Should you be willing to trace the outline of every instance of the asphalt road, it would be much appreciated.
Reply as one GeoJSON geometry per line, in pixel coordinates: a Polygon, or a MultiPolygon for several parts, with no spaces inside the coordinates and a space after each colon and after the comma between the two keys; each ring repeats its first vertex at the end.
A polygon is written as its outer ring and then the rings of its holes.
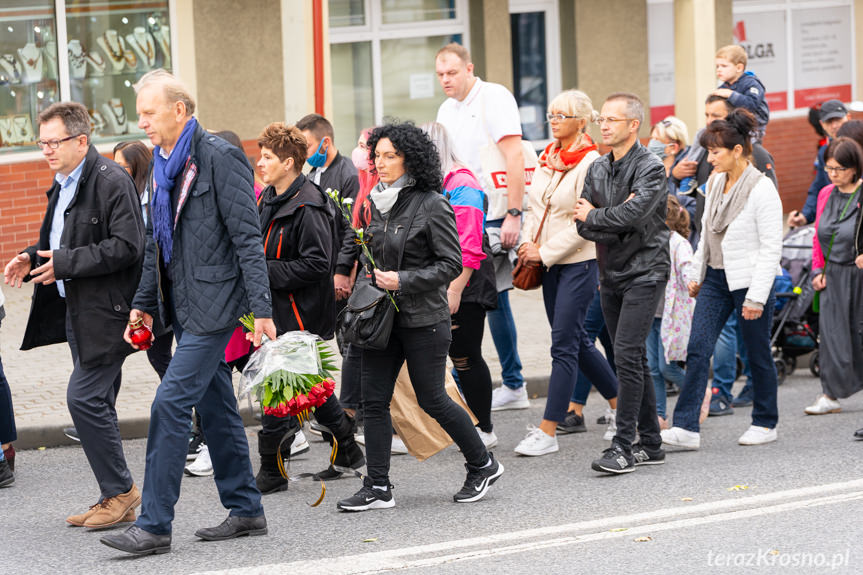
{"type": "MultiPolygon", "coordinates": [[[[124,556],[98,542],[99,534],[65,526],[65,515],[83,510],[97,499],[96,486],[80,448],[66,447],[19,452],[16,486],[0,491],[0,573],[20,574],[179,573],[380,573],[400,571],[425,574],[477,572],[504,573],[863,573],[863,550],[859,547],[863,509],[863,442],[853,442],[852,432],[863,425],[863,396],[843,401],[843,413],[814,417],[801,413],[818,393],[818,382],[800,370],[780,390],[779,442],[766,446],[740,447],[735,441],[749,424],[749,408],[739,409],[734,415],[709,419],[703,428],[701,451],[669,454],[666,465],[640,468],[634,473],[619,477],[599,476],[588,465],[607,445],[595,420],[604,410],[600,396],[593,394],[587,407],[588,433],[560,437],[560,453],[539,458],[520,458],[511,450],[524,435],[526,424],[539,422],[545,400],[533,400],[531,409],[493,414],[501,445],[494,450],[507,471],[482,502],[455,505],[450,498],[464,480],[463,460],[453,447],[421,464],[409,456],[393,457],[392,470],[396,508],[355,514],[338,513],[334,503],[359,488],[356,478],[330,482],[322,506],[308,507],[318,496],[318,486],[306,480],[291,485],[290,491],[264,497],[270,535],[218,543],[199,542],[192,534],[198,527],[218,524],[225,516],[211,478],[185,478],[175,521],[172,553],[139,559],[124,556]]],[[[292,474],[323,468],[327,452],[324,443],[313,441],[311,452],[293,461],[292,474]]],[[[126,452],[135,479],[142,482],[145,440],[127,441],[126,452]]],[[[254,452],[254,429],[248,430],[254,452]]]]}

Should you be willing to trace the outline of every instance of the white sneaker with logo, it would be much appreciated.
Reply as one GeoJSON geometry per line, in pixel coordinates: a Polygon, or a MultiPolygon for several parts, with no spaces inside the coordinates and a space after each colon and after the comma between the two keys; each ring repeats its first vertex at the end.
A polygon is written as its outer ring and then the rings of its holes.
{"type": "Polygon", "coordinates": [[[490,449],[494,447],[498,444],[498,438],[494,432],[485,432],[478,428],[477,429],[478,435],[487,449],[490,449]]]}
{"type": "Polygon", "coordinates": [[[492,398],[491,411],[498,411],[514,409],[528,409],[530,405],[525,385],[517,389],[512,389],[504,384],[492,390],[492,398]]]}
{"type": "Polygon", "coordinates": [[[607,421],[607,428],[604,434],[603,439],[607,441],[612,440],[615,436],[617,431],[616,418],[616,410],[608,408],[605,417],[607,421]]]}
{"type": "Polygon", "coordinates": [[[517,446],[514,451],[518,454],[528,456],[541,456],[559,451],[558,441],[555,436],[550,436],[540,429],[533,426],[529,426],[527,435],[517,446]]]}
{"type": "Polygon", "coordinates": [[[739,439],[738,442],[741,445],[759,445],[777,441],[777,432],[775,428],[769,428],[752,425],[747,430],[739,439]]]}
{"type": "Polygon", "coordinates": [[[214,473],[209,450],[207,445],[203,445],[200,450],[197,458],[193,462],[186,466],[184,472],[190,476],[210,476],[214,473]]]}
{"type": "Polygon", "coordinates": [[[660,431],[663,444],[666,445],[691,450],[698,450],[700,447],[700,433],[691,431],[678,427],[674,427],[660,431]]]}
{"type": "Polygon", "coordinates": [[[302,430],[297,432],[291,445],[290,452],[291,456],[296,456],[308,452],[310,449],[310,445],[305,436],[302,430]]]}
{"type": "Polygon", "coordinates": [[[809,415],[817,415],[833,413],[837,413],[841,411],[841,407],[839,401],[828,397],[825,395],[820,395],[817,399],[814,404],[809,406],[804,409],[805,413],[809,415]]]}

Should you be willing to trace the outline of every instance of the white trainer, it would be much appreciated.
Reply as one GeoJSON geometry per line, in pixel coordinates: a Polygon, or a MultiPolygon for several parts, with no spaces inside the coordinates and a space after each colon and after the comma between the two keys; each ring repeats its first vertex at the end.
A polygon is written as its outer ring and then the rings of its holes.
{"type": "Polygon", "coordinates": [[[738,440],[739,445],[759,445],[777,441],[777,432],[775,428],[768,428],[759,426],[751,425],[738,440]]]}
{"type": "Polygon", "coordinates": [[[214,473],[210,455],[209,454],[208,445],[203,445],[197,457],[193,462],[186,466],[184,472],[190,476],[210,476],[214,473]]]}
{"type": "Polygon", "coordinates": [[[492,398],[491,411],[498,411],[514,409],[528,409],[530,405],[525,385],[517,389],[512,389],[505,385],[502,385],[492,390],[492,398]]]}
{"type": "Polygon", "coordinates": [[[820,395],[817,399],[814,404],[809,406],[804,409],[805,413],[811,415],[818,415],[832,413],[837,413],[841,411],[841,407],[839,401],[834,399],[831,399],[825,395],[820,395]]]}
{"type": "Polygon", "coordinates": [[[605,417],[607,421],[607,427],[603,437],[603,439],[607,441],[611,441],[615,436],[617,431],[616,418],[616,410],[614,409],[608,408],[605,417]]]}
{"type": "Polygon", "coordinates": [[[403,440],[398,436],[394,435],[392,439],[391,452],[392,455],[399,455],[408,454],[408,450],[403,440]]]}
{"type": "Polygon", "coordinates": [[[670,429],[662,430],[661,433],[662,442],[665,445],[691,450],[698,450],[700,447],[700,433],[691,431],[678,427],[671,427],[670,429]]]}
{"type": "Polygon", "coordinates": [[[478,428],[477,429],[478,435],[487,449],[490,449],[494,447],[498,444],[498,438],[494,432],[485,432],[478,428]]]}
{"type": "Polygon", "coordinates": [[[559,448],[556,436],[550,436],[540,429],[529,425],[527,435],[518,445],[514,451],[518,454],[528,456],[540,456],[551,453],[558,452],[559,448]]]}
{"type": "Polygon", "coordinates": [[[291,456],[296,456],[307,452],[310,450],[310,446],[302,430],[297,432],[291,445],[290,452],[291,456]]]}

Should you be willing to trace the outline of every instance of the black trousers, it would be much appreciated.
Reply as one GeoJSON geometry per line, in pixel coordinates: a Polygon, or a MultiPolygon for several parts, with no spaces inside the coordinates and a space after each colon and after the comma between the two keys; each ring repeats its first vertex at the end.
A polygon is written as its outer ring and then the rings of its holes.
{"type": "Polygon", "coordinates": [[[459,382],[467,404],[478,420],[478,427],[483,431],[488,433],[492,431],[491,412],[492,383],[489,369],[482,355],[482,343],[484,332],[486,314],[485,310],[480,304],[473,302],[461,303],[459,310],[452,317],[452,339],[449,351],[449,355],[458,374],[459,382]]]}
{"type": "Polygon", "coordinates": [[[460,448],[467,462],[479,468],[488,462],[488,453],[467,413],[450,398],[445,390],[446,359],[451,340],[450,319],[432,325],[414,328],[394,327],[386,349],[381,351],[363,349],[361,370],[366,448],[367,471],[374,484],[380,486],[389,485],[389,472],[392,435],[392,426],[389,407],[398,373],[405,362],[420,407],[440,424],[460,448]]]}
{"type": "Polygon", "coordinates": [[[646,342],[660,298],[664,296],[666,281],[631,284],[614,290],[603,285],[600,290],[602,308],[614,349],[614,358],[619,385],[616,415],[617,433],[614,440],[626,450],[630,449],[637,431],[643,444],[658,447],[661,443],[660,431],[657,416],[655,392],[646,354],[646,342]]]}
{"type": "Polygon", "coordinates": [[[79,347],[67,312],[66,331],[69,345],[74,362],[74,368],[67,387],[67,404],[75,427],[79,435],[82,447],[98,483],[102,498],[112,497],[130,491],[133,481],[125,460],[115,407],[116,393],[120,386],[123,358],[106,365],[84,368],[79,363],[79,347]]]}

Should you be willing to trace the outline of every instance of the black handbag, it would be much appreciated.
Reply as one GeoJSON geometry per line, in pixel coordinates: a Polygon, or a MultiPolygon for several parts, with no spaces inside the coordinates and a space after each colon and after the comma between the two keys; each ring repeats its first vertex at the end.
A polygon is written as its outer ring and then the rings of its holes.
{"type": "MultiPolygon", "coordinates": [[[[371,281],[357,281],[344,309],[337,316],[337,328],[342,340],[363,349],[379,351],[386,349],[394,325],[396,309],[386,290],[377,286],[375,282],[374,270],[371,270],[371,281]]],[[[414,218],[421,202],[417,202],[417,206],[411,215],[399,245],[396,270],[400,266],[407,236],[414,218]]]]}

